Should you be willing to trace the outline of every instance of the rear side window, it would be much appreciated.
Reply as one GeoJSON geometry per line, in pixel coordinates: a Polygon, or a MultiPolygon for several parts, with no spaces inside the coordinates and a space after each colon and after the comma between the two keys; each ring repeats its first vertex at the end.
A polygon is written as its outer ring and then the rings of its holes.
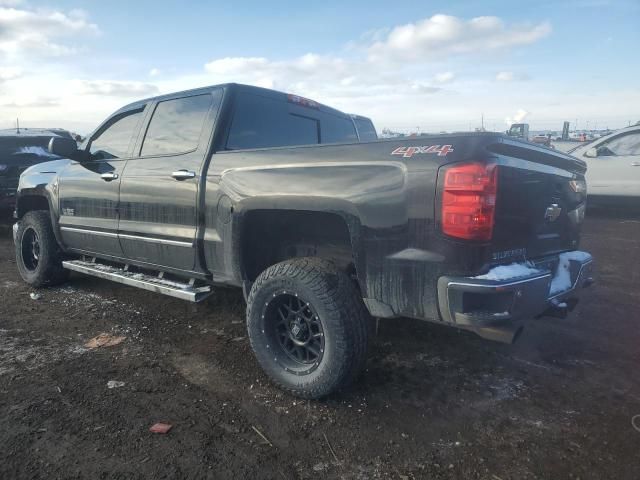
{"type": "MultiPolygon", "coordinates": [[[[146,133],[141,152],[141,156],[150,156],[182,153],[194,150],[198,147],[205,119],[214,100],[211,94],[199,95],[163,101],[157,105],[146,133]]],[[[217,92],[213,94],[219,97],[221,93],[217,92]]],[[[218,104],[221,98],[217,98],[218,104]]]]}
{"type": "Polygon", "coordinates": [[[114,122],[109,126],[98,136],[91,141],[90,149],[91,157],[96,160],[103,159],[110,159],[126,157],[128,150],[129,144],[133,135],[137,130],[140,119],[143,111],[139,110],[125,115],[114,122]]]}
{"type": "Polygon", "coordinates": [[[227,149],[231,150],[285,146],[316,144],[319,142],[319,123],[316,119],[301,115],[289,113],[287,103],[258,95],[248,94],[240,94],[237,98],[234,117],[227,142],[227,149]]]}
{"type": "Polygon", "coordinates": [[[354,118],[360,139],[360,141],[374,141],[378,139],[374,126],[371,120],[367,118],[361,117],[354,118]]]}
{"type": "Polygon", "coordinates": [[[351,119],[334,115],[329,113],[319,112],[322,117],[321,126],[321,143],[332,143],[353,142],[357,142],[358,140],[354,125],[351,119]]]}

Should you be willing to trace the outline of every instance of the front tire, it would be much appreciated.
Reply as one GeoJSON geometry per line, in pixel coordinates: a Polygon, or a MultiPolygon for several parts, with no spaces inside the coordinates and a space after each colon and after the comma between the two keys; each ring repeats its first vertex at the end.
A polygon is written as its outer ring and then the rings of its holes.
{"type": "Polygon", "coordinates": [[[31,211],[24,215],[19,223],[15,239],[16,261],[19,273],[25,282],[35,287],[52,286],[64,282],[68,277],[68,271],[62,267],[62,254],[53,233],[49,211],[31,211]]]}
{"type": "Polygon", "coordinates": [[[370,318],[354,282],[346,273],[340,271],[330,262],[315,258],[297,258],[271,266],[258,277],[253,285],[248,299],[247,317],[248,335],[259,363],[267,374],[278,386],[296,396],[311,399],[321,398],[350,384],[364,366],[368,348],[370,318]]]}

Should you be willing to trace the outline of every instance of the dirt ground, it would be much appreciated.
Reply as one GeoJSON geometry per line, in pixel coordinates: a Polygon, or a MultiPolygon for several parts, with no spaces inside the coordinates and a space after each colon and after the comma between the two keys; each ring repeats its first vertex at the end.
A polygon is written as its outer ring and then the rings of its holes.
{"type": "Polygon", "coordinates": [[[63,287],[37,291],[38,300],[17,275],[9,226],[0,229],[0,479],[81,478],[112,479],[167,478],[305,479],[309,478],[394,479],[640,479],[640,430],[633,429],[632,418],[640,412],[640,218],[589,217],[581,247],[593,253],[597,261],[596,282],[569,318],[532,320],[515,346],[491,343],[466,333],[411,320],[382,321],[364,377],[351,389],[324,401],[299,401],[271,386],[253,358],[245,333],[243,300],[240,291],[221,290],[203,304],[196,305],[96,279],[75,276],[63,287]],[[127,337],[119,346],[85,349],[83,343],[103,331],[127,337]],[[167,435],[151,434],[148,427],[161,420],[174,426],[167,435]],[[109,380],[126,382],[121,388],[107,389],[109,380]]]}

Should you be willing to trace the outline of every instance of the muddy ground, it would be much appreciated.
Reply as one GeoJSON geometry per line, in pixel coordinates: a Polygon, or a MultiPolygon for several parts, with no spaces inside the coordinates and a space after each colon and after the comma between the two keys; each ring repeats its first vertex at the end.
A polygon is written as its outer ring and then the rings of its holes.
{"type": "Polygon", "coordinates": [[[78,478],[110,479],[217,478],[255,479],[358,478],[571,479],[640,478],[640,431],[633,428],[631,419],[640,412],[640,219],[598,217],[587,220],[582,247],[597,256],[597,285],[587,292],[571,318],[533,320],[514,347],[487,342],[473,335],[412,320],[383,321],[365,374],[356,386],[323,402],[299,401],[271,386],[252,357],[244,326],[244,305],[240,291],[221,290],[203,304],[196,305],[96,279],[75,276],[63,287],[37,291],[39,299],[29,297],[33,290],[20,281],[16,270],[9,226],[0,229],[0,479],[78,478]],[[101,331],[127,336],[121,345],[90,350],[82,345],[101,331]],[[167,435],[151,434],[148,427],[161,420],[174,426],[167,435]],[[123,388],[107,389],[110,379],[125,382],[123,388]]]}

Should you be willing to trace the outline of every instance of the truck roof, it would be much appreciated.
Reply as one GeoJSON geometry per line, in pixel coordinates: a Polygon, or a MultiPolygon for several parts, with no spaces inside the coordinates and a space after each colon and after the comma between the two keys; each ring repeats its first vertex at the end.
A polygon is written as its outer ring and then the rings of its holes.
{"type": "Polygon", "coordinates": [[[313,105],[313,107],[321,111],[350,118],[348,114],[310,99],[297,95],[260,87],[243,84],[233,83],[224,83],[175,92],[170,93],[158,96],[150,97],[134,102],[124,106],[114,113],[129,110],[138,106],[142,106],[151,101],[161,100],[173,97],[178,94],[192,94],[205,93],[217,88],[223,88],[228,91],[237,92],[246,92],[283,101],[292,101],[293,97],[313,105]]]}

